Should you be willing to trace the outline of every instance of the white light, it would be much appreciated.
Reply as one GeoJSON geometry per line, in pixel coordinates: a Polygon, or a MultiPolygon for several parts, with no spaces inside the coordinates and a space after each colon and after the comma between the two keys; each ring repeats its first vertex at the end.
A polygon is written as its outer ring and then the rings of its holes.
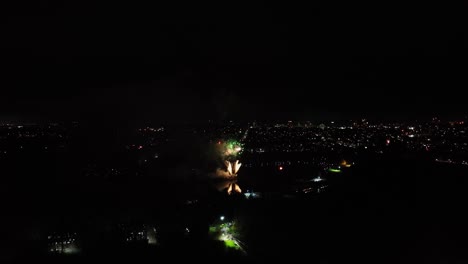
{"type": "Polygon", "coordinates": [[[220,216],[220,220],[223,221],[224,221],[225,217],[224,216],[220,216]]]}

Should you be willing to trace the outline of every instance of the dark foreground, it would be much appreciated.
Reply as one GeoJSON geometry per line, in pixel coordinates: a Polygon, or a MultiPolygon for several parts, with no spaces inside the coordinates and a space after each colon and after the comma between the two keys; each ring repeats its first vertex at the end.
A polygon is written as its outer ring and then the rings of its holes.
{"type": "Polygon", "coordinates": [[[2,212],[2,262],[87,263],[101,262],[116,263],[174,262],[179,260],[230,263],[242,261],[268,262],[277,260],[328,263],[359,262],[386,263],[463,263],[468,261],[467,242],[468,230],[465,209],[468,199],[467,186],[468,169],[464,167],[407,159],[386,157],[364,161],[343,173],[328,179],[329,188],[324,193],[305,195],[272,195],[257,199],[246,199],[241,195],[227,196],[199,183],[196,187],[169,183],[163,186],[152,187],[142,181],[138,184],[118,183],[114,189],[85,188],[72,187],[54,191],[49,188],[26,185],[22,190],[18,182],[7,184],[2,191],[3,208],[2,212]],[[159,229],[157,245],[119,243],[119,237],[111,237],[112,230],[122,223],[130,225],[137,223],[153,224],[159,229]],[[214,240],[208,234],[209,227],[221,215],[238,222],[239,236],[245,245],[246,253],[226,248],[222,242],[214,240]],[[47,251],[46,234],[57,231],[72,230],[81,234],[82,251],[74,255],[51,254],[47,251]],[[122,186],[126,186],[126,192],[122,192],[122,186]],[[184,201],[188,197],[193,203],[184,201]]]}

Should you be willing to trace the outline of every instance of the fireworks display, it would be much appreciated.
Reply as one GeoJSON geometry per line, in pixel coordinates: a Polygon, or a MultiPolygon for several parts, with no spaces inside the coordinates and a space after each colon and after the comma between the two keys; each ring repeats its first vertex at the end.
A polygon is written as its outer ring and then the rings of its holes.
{"type": "Polygon", "coordinates": [[[236,162],[231,162],[226,160],[225,163],[227,172],[229,176],[236,176],[238,172],[238,171],[242,164],[238,162],[240,161],[238,160],[234,161],[236,162]]]}
{"type": "Polygon", "coordinates": [[[240,193],[242,192],[240,188],[236,182],[238,172],[242,164],[238,160],[239,155],[242,153],[243,147],[242,143],[233,139],[225,141],[218,141],[219,149],[221,158],[224,162],[224,168],[218,168],[217,175],[226,179],[233,180],[228,185],[226,189],[228,194],[236,193],[240,193]]]}
{"type": "Polygon", "coordinates": [[[241,154],[243,149],[243,145],[239,142],[235,140],[227,140],[223,145],[223,152],[224,158],[229,160],[238,158],[236,157],[241,154]]]}
{"type": "Polygon", "coordinates": [[[238,186],[236,182],[231,182],[233,183],[230,183],[228,188],[227,191],[228,195],[230,195],[234,192],[239,193],[243,192],[242,191],[239,186],[238,186]]]}

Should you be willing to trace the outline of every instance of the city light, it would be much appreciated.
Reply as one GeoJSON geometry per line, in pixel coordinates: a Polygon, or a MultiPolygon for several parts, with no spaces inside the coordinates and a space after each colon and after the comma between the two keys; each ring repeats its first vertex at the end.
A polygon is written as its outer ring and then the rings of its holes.
{"type": "Polygon", "coordinates": [[[324,179],[319,176],[315,178],[314,177],[313,182],[320,182],[324,180],[324,179]]]}

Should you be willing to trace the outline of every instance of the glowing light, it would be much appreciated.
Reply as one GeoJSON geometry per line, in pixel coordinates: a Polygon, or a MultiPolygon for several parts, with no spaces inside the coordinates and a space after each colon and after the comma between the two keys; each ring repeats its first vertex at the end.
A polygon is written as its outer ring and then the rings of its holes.
{"type": "Polygon", "coordinates": [[[229,140],[225,143],[224,148],[224,155],[227,156],[237,156],[242,150],[242,144],[239,142],[235,140],[229,140]]]}
{"type": "Polygon", "coordinates": [[[220,220],[223,221],[224,221],[225,217],[224,216],[220,216],[220,220]]]}
{"type": "Polygon", "coordinates": [[[233,172],[235,173],[233,174],[237,174],[238,171],[242,164],[238,162],[240,161],[238,160],[236,160],[233,167],[234,168],[233,172]]]}
{"type": "Polygon", "coordinates": [[[234,186],[234,191],[238,193],[241,193],[242,191],[238,185],[236,183],[234,186]]]}
{"type": "Polygon", "coordinates": [[[346,160],[342,160],[339,167],[341,166],[342,167],[346,167],[347,168],[351,167],[351,164],[347,163],[347,161],[346,160]]]}
{"type": "Polygon", "coordinates": [[[280,165],[278,169],[281,171],[283,170],[283,167],[281,166],[280,165]]]}
{"type": "Polygon", "coordinates": [[[229,162],[230,161],[225,161],[226,169],[227,171],[229,176],[233,176],[237,175],[238,171],[242,164],[237,160],[233,163],[229,162]]]}
{"type": "Polygon", "coordinates": [[[229,248],[238,249],[239,247],[235,241],[231,240],[224,240],[225,244],[225,246],[229,248]]]}
{"type": "Polygon", "coordinates": [[[314,177],[313,182],[320,182],[324,180],[324,179],[319,176],[315,178],[314,177]]]}
{"type": "Polygon", "coordinates": [[[228,188],[227,190],[227,194],[230,195],[231,195],[233,191],[234,192],[241,193],[242,191],[238,185],[234,182],[230,183],[228,188]]]}
{"type": "Polygon", "coordinates": [[[229,161],[225,161],[227,168],[227,172],[230,174],[228,175],[233,175],[232,166],[232,165],[229,161]]]}
{"type": "Polygon", "coordinates": [[[341,171],[342,170],[331,168],[328,170],[331,172],[340,173],[341,171]]]}

